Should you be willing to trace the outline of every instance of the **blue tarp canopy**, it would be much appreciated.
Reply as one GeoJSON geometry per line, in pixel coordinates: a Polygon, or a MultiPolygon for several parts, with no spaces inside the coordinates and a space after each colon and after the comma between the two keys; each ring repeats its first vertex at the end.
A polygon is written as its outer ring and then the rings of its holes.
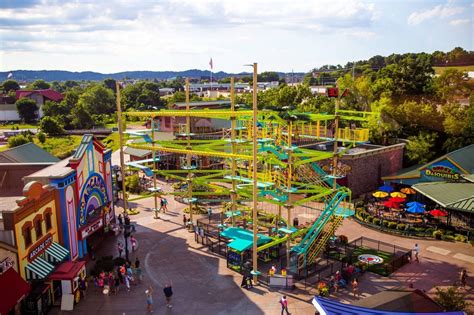
{"type": "MultiPolygon", "coordinates": [[[[230,227],[221,232],[220,235],[224,237],[228,238],[232,240],[228,245],[228,247],[240,252],[250,249],[253,245],[253,232],[245,229],[234,227],[230,227]]],[[[261,234],[257,234],[257,245],[259,246],[267,243],[273,240],[271,238],[261,234]]]]}
{"type": "Polygon", "coordinates": [[[431,312],[427,313],[425,312],[421,313],[421,312],[414,313],[410,312],[397,312],[378,310],[345,304],[332,299],[315,296],[313,299],[312,303],[318,311],[320,315],[410,315],[416,314],[425,315],[464,315],[464,312],[456,311],[458,312],[431,312]]]}

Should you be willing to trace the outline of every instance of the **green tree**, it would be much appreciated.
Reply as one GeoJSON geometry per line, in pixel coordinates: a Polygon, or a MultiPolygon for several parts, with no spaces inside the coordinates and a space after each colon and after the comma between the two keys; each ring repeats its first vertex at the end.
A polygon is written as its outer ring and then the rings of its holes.
{"type": "Polygon", "coordinates": [[[80,96],[78,101],[78,105],[82,106],[84,110],[87,110],[91,114],[109,114],[114,112],[115,106],[115,99],[112,91],[102,85],[95,84],[88,87],[80,96]]]}
{"type": "Polygon", "coordinates": [[[70,109],[66,106],[64,102],[59,103],[48,101],[46,101],[44,105],[43,104],[42,109],[44,116],[51,116],[51,117],[63,115],[67,115],[70,111],[70,109]]]}
{"type": "Polygon", "coordinates": [[[412,136],[408,138],[408,143],[406,147],[406,153],[408,158],[412,161],[418,163],[427,163],[433,157],[435,153],[431,149],[433,146],[437,136],[436,133],[429,133],[423,132],[416,136],[412,136]]]}
{"type": "Polygon", "coordinates": [[[46,134],[42,132],[38,132],[36,135],[37,138],[40,143],[43,144],[46,142],[46,134]]]}
{"type": "Polygon", "coordinates": [[[29,89],[36,90],[48,89],[51,88],[51,85],[43,80],[35,80],[30,86],[29,84],[29,89]]]}
{"type": "Polygon", "coordinates": [[[13,80],[5,80],[2,84],[2,89],[7,93],[11,91],[15,91],[20,89],[20,87],[17,81],[13,80]]]}
{"type": "Polygon", "coordinates": [[[277,72],[273,72],[269,71],[271,72],[263,72],[259,74],[258,73],[257,79],[258,77],[258,82],[270,82],[279,81],[279,76],[277,72]]]}
{"type": "Polygon", "coordinates": [[[64,82],[64,85],[67,91],[68,90],[73,89],[75,87],[79,87],[79,83],[75,81],[69,80],[68,80],[64,82]]]}
{"type": "Polygon", "coordinates": [[[466,298],[465,293],[461,292],[457,287],[451,286],[444,290],[436,287],[436,291],[434,300],[446,310],[444,311],[468,311],[469,304],[466,302],[466,298]]]}
{"type": "Polygon", "coordinates": [[[29,123],[30,123],[36,120],[38,116],[38,108],[35,101],[31,99],[27,98],[22,98],[17,101],[16,102],[16,107],[20,117],[24,122],[29,123]]]}
{"type": "Polygon", "coordinates": [[[61,93],[65,91],[65,89],[64,87],[60,82],[56,81],[52,81],[51,84],[51,89],[52,89],[56,91],[61,92],[61,93]]]}
{"type": "Polygon", "coordinates": [[[82,104],[78,104],[77,106],[73,108],[72,113],[72,125],[77,129],[88,129],[92,128],[94,124],[93,121],[92,117],[90,113],[85,107],[86,106],[82,104]]]}
{"type": "Polygon", "coordinates": [[[52,117],[46,116],[41,119],[40,124],[39,126],[41,131],[49,135],[49,136],[53,136],[62,134],[64,131],[62,126],[59,121],[56,118],[52,117]]]}
{"type": "Polygon", "coordinates": [[[20,134],[15,136],[9,137],[8,142],[8,147],[13,148],[33,141],[31,134],[22,134],[24,133],[20,134]]]}
{"type": "Polygon", "coordinates": [[[437,96],[442,100],[446,102],[452,100],[469,96],[471,89],[466,79],[466,75],[460,71],[456,69],[447,69],[438,77],[434,79],[434,86],[437,96]]]}
{"type": "Polygon", "coordinates": [[[111,78],[106,78],[108,79],[105,79],[103,83],[104,83],[104,86],[110,89],[114,92],[115,95],[116,91],[116,80],[115,80],[111,78]]]}

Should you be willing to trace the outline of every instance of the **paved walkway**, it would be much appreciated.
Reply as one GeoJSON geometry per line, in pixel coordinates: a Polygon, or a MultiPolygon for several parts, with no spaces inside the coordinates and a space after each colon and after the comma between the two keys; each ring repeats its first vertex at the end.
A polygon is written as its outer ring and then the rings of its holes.
{"type": "MultiPolygon", "coordinates": [[[[240,289],[241,276],[227,268],[225,259],[210,252],[202,245],[194,242],[194,234],[186,231],[182,226],[182,210],[185,205],[175,202],[172,197],[168,198],[170,211],[166,214],[160,214],[160,219],[153,219],[153,197],[135,202],[133,206],[141,210],[140,214],[130,217],[137,227],[138,250],[130,255],[132,262],[137,255],[142,262],[144,277],[142,284],[132,287],[131,292],[120,291],[117,296],[105,296],[90,289],[85,300],[76,306],[74,314],[88,314],[92,311],[104,314],[145,314],[146,304],[145,290],[150,284],[154,289],[155,314],[280,314],[280,307],[278,302],[282,294],[289,296],[289,309],[292,314],[314,314],[314,308],[310,303],[316,288],[304,287],[304,283],[298,284],[295,290],[285,292],[258,286],[251,290],[240,289]],[[173,282],[173,309],[166,309],[162,288],[169,279],[173,282]]],[[[346,234],[350,240],[363,236],[408,248],[412,248],[416,242],[421,246],[420,263],[412,263],[405,266],[390,277],[382,277],[367,272],[360,280],[360,289],[363,298],[392,287],[407,286],[411,283],[416,287],[433,294],[435,285],[449,285],[458,279],[458,272],[465,267],[469,274],[474,276],[474,266],[470,261],[474,255],[474,247],[465,244],[435,241],[408,239],[381,233],[361,226],[353,221],[347,219],[336,234],[346,234]]],[[[116,255],[116,243],[118,239],[123,242],[123,238],[120,236],[107,238],[96,250],[96,256],[116,255]]],[[[345,302],[350,302],[355,299],[344,290],[334,296],[345,302]]],[[[467,300],[474,301],[472,288],[466,295],[467,300]]],[[[308,215],[308,209],[300,209],[298,213],[308,215]]],[[[159,184],[166,190],[172,189],[163,182],[159,184]]],[[[52,313],[58,313],[57,308],[52,313]]],[[[470,289],[473,284],[471,278],[470,289]]]]}

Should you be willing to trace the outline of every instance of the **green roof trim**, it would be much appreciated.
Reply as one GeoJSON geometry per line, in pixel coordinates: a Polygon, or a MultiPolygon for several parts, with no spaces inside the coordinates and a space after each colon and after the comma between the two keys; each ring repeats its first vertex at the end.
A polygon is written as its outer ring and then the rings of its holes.
{"type": "Polygon", "coordinates": [[[28,143],[0,152],[0,160],[6,159],[14,163],[52,163],[60,161],[60,159],[52,155],[48,152],[37,145],[33,143],[28,143]]]}
{"type": "Polygon", "coordinates": [[[413,185],[412,188],[444,207],[450,209],[470,212],[474,212],[474,183],[444,182],[432,182],[428,183],[421,183],[413,185]]]}

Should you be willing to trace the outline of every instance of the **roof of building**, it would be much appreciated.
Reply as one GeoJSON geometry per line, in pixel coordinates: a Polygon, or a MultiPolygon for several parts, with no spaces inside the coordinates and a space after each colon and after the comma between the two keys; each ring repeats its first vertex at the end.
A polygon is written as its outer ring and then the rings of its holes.
{"type": "MultiPolygon", "coordinates": [[[[383,310],[376,308],[370,308],[366,306],[361,306],[366,299],[372,298],[386,291],[373,295],[373,296],[351,304],[346,304],[330,298],[326,298],[318,296],[314,296],[312,303],[321,315],[330,315],[353,314],[380,315],[412,315],[416,314],[445,315],[462,315],[465,313],[461,311],[449,312],[443,312],[442,310],[436,311],[423,311],[424,302],[419,304],[411,302],[410,304],[414,304],[413,308],[414,310],[407,310],[401,311],[400,309],[404,306],[406,307],[404,302],[399,302],[401,305],[394,303],[393,307],[397,310],[383,310]]],[[[419,300],[412,293],[411,295],[399,297],[392,297],[398,301],[402,301],[406,299],[411,300],[409,299],[419,300]]],[[[425,298],[431,300],[427,295],[425,298]]],[[[375,301],[374,304],[378,304],[375,301]]]]}
{"type": "Polygon", "coordinates": [[[370,296],[359,301],[355,301],[352,305],[378,310],[405,312],[443,312],[443,308],[435,302],[419,289],[403,288],[394,288],[370,296]]]}
{"type": "Polygon", "coordinates": [[[124,148],[124,154],[127,154],[136,157],[143,158],[152,153],[152,152],[153,151],[149,150],[140,149],[129,147],[128,146],[124,148]]]}
{"type": "MultiPolygon", "coordinates": [[[[217,106],[227,107],[231,105],[231,101],[227,100],[221,100],[217,101],[211,101],[193,102],[189,102],[190,108],[197,107],[217,106]]],[[[178,102],[173,105],[173,106],[177,108],[182,108],[186,107],[186,102],[178,102]]]]}
{"type": "Polygon", "coordinates": [[[17,90],[16,93],[16,98],[17,100],[21,98],[30,96],[31,95],[36,93],[41,95],[48,99],[56,102],[60,102],[64,97],[62,94],[54,90],[50,89],[44,89],[42,90],[17,90]]]}
{"type": "Polygon", "coordinates": [[[421,177],[421,171],[430,165],[438,162],[442,160],[447,159],[454,163],[458,167],[463,171],[469,174],[474,174],[474,144],[448,153],[426,164],[421,164],[417,165],[407,168],[401,170],[395,174],[383,177],[381,178],[384,180],[398,179],[409,178],[417,178],[421,177]]]}
{"type": "Polygon", "coordinates": [[[9,313],[21,299],[27,295],[30,290],[30,286],[13,268],[9,268],[6,272],[0,275],[0,289],[2,292],[2,303],[0,303],[0,314],[5,314],[9,313]]]}
{"type": "Polygon", "coordinates": [[[451,160],[457,164],[466,171],[471,174],[473,174],[474,172],[474,144],[467,146],[452,152],[448,153],[444,156],[432,162],[433,163],[442,159],[445,157],[447,157],[451,160]]]}
{"type": "Polygon", "coordinates": [[[69,165],[69,158],[60,161],[50,166],[36,172],[25,177],[25,181],[38,179],[41,178],[54,178],[56,177],[61,178],[65,176],[73,171],[68,165],[69,165]]]}
{"type": "Polygon", "coordinates": [[[411,186],[417,191],[436,202],[443,207],[458,210],[472,212],[474,211],[474,183],[444,182],[429,182],[425,183],[421,183],[411,186]]]}
{"type": "Polygon", "coordinates": [[[4,151],[0,153],[0,161],[6,162],[19,163],[31,163],[52,162],[56,162],[60,160],[35,144],[30,142],[4,151]]]}

